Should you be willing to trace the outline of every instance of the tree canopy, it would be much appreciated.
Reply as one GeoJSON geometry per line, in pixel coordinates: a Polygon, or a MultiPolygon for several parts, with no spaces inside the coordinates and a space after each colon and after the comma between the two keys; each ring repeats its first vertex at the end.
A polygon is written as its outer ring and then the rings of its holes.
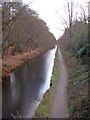
{"type": "Polygon", "coordinates": [[[47,27],[45,22],[42,20],[38,18],[38,14],[34,11],[31,9],[30,9],[28,5],[23,5],[22,3],[16,2],[4,2],[2,5],[2,23],[3,37],[3,41],[2,45],[3,49],[3,55],[7,49],[8,50],[9,47],[11,47],[13,48],[13,52],[21,52],[33,49],[38,48],[48,49],[54,46],[55,44],[55,38],[51,32],[50,34],[48,27],[47,27]]]}

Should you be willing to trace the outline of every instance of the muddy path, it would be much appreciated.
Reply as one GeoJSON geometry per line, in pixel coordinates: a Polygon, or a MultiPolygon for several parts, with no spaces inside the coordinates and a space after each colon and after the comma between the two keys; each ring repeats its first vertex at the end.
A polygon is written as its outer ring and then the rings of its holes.
{"type": "Polygon", "coordinates": [[[58,66],[60,70],[60,79],[58,83],[55,91],[55,95],[53,100],[53,104],[51,110],[50,118],[67,118],[68,117],[67,112],[67,88],[68,78],[67,69],[64,62],[63,58],[60,51],[60,49],[58,46],[58,66]]]}

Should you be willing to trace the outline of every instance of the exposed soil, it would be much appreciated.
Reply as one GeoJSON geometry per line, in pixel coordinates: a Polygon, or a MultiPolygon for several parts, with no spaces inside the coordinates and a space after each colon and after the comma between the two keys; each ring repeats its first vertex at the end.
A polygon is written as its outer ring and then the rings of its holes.
{"type": "Polygon", "coordinates": [[[67,68],[66,67],[59,48],[58,46],[58,65],[60,69],[60,79],[57,85],[55,92],[54,98],[52,104],[53,102],[51,109],[50,118],[67,118],[68,117],[67,110],[67,87],[68,79],[67,68]]]}

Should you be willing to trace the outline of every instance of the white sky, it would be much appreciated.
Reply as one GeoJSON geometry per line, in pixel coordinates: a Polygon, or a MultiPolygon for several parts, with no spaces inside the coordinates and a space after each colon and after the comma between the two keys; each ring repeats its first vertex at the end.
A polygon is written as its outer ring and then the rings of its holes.
{"type": "MultiPolygon", "coordinates": [[[[47,25],[50,29],[50,30],[54,35],[56,38],[56,39],[63,34],[63,31],[59,30],[64,28],[63,27],[63,26],[61,22],[57,13],[56,12],[56,11],[60,12],[58,13],[64,17],[66,17],[66,15],[64,11],[64,6],[66,2],[66,0],[22,0],[26,3],[32,2],[31,6],[33,10],[37,11],[38,15],[39,13],[40,18],[44,20],[47,24],[47,25]]],[[[87,6],[87,2],[90,0],[74,0],[76,4],[77,2],[79,7],[80,4],[85,7],[87,6]]]]}

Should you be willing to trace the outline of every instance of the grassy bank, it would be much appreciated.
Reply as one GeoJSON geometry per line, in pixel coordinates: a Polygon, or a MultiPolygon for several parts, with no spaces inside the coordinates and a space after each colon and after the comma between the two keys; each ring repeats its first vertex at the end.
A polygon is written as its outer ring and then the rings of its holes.
{"type": "Polygon", "coordinates": [[[89,110],[88,95],[88,71],[87,67],[88,68],[87,64],[82,64],[81,60],[74,57],[74,55],[68,51],[63,51],[63,55],[68,69],[69,78],[68,87],[68,107],[69,117],[71,118],[75,117],[80,118],[84,118],[84,119],[89,117],[88,110],[89,110]]]}
{"type": "Polygon", "coordinates": [[[51,80],[52,84],[51,88],[47,91],[43,98],[43,99],[40,104],[35,114],[34,118],[45,118],[49,117],[50,112],[52,104],[52,101],[54,96],[54,92],[56,88],[56,86],[58,82],[59,78],[58,80],[59,76],[58,62],[58,57],[57,52],[56,52],[54,65],[52,79],[51,80]]]}

